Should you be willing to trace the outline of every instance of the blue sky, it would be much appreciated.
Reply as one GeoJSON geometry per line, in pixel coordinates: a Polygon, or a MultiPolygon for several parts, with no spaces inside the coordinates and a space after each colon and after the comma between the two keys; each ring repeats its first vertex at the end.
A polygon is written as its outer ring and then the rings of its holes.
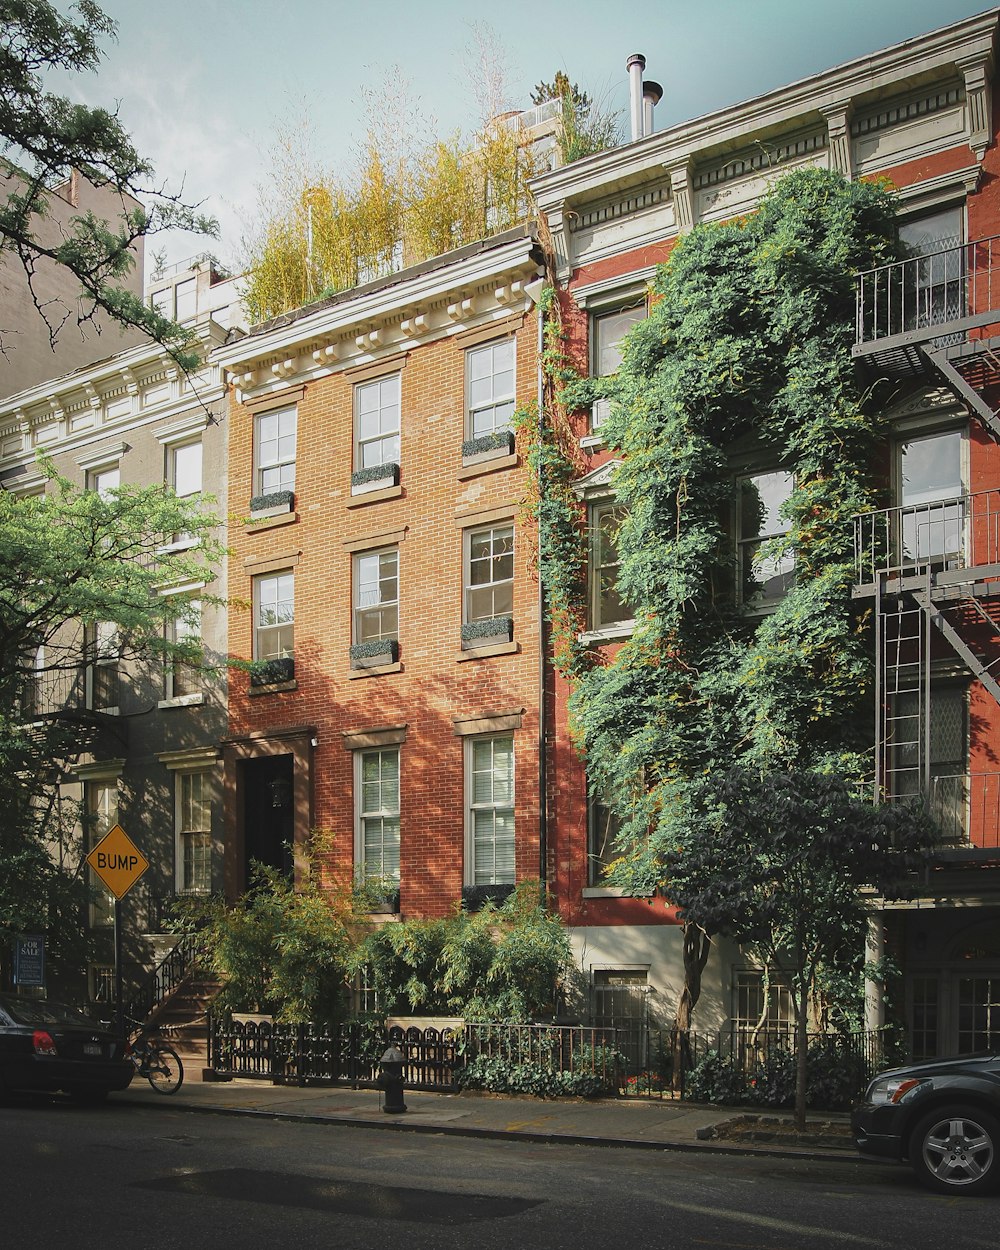
{"type": "MultiPolygon", "coordinates": [[[[662,83],[666,94],[657,109],[657,130],[741,100],[984,10],[981,0],[712,0],[691,3],[680,0],[505,0],[492,4],[452,0],[283,0],[102,0],[120,29],[99,74],[53,84],[90,103],[116,104],[140,151],[153,162],[159,179],[218,216],[224,234],[213,250],[234,261],[246,223],[253,219],[277,129],[297,117],[309,117],[314,158],[329,169],[348,168],[364,117],[362,91],[392,81],[407,81],[406,98],[446,134],[477,120],[468,68],[476,23],[488,25],[505,56],[509,104],[526,107],[532,86],[563,68],[570,78],[617,109],[627,107],[626,58],[640,51],[647,59],[646,76],[662,83]]],[[[203,250],[203,242],[189,235],[168,240],[170,260],[203,250]]],[[[384,108],[400,106],[390,91],[384,108]]]]}

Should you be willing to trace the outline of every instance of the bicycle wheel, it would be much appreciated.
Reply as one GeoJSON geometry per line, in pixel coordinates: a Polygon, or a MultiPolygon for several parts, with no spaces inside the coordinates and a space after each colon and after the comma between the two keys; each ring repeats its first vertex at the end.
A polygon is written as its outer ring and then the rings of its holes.
{"type": "Polygon", "coordinates": [[[167,1043],[157,1042],[150,1045],[146,1061],[147,1078],[152,1088],[157,1092],[165,1095],[174,1093],[181,1087],[183,1080],[183,1065],[176,1051],[167,1043]]]}

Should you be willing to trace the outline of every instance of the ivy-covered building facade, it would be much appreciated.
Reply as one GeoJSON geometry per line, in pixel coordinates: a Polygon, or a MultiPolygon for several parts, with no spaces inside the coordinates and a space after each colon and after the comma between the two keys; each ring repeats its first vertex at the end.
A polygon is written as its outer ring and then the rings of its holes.
{"type": "MultiPolygon", "coordinates": [[[[631,437],[625,403],[643,422],[642,361],[655,358],[654,335],[626,337],[670,291],[656,270],[691,232],[748,218],[782,175],[819,168],[856,183],[884,179],[893,190],[901,250],[856,277],[857,327],[845,340],[833,335],[826,355],[852,359],[857,392],[875,436],[864,466],[871,493],[840,535],[857,553],[846,594],[864,653],[856,675],[864,700],[864,759],[877,802],[892,803],[922,796],[938,826],[938,841],[906,900],[882,901],[870,924],[867,958],[884,961],[884,979],[866,983],[865,1024],[902,1023],[918,1057],[995,1045],[1000,1028],[1000,687],[997,683],[1000,473],[999,371],[990,337],[998,327],[998,152],[993,91],[998,14],[995,10],[544,175],[532,187],[551,236],[550,273],[560,291],[554,310],[569,436],[564,450],[589,536],[589,579],[577,641],[590,653],[554,679],[550,890],[571,929],[583,971],[617,1015],[656,1013],[670,1023],[683,980],[682,927],[658,890],[622,887],[621,861],[629,849],[614,836],[627,804],[602,789],[573,743],[588,736],[587,672],[609,666],[637,626],[616,576],[621,505],[615,490],[622,445],[631,437]],[[599,381],[581,390],[572,375],[599,381]]],[[[816,572],[804,548],[799,466],[768,432],[766,417],[721,445],[730,487],[721,508],[732,586],[745,638],[775,638],[782,602],[816,572]]],[[[737,949],[717,940],[705,967],[693,1027],[785,1019],[781,981],[768,981],[737,949]]],[[[705,370],[725,371],[731,399],[744,361],[726,353],[739,332],[713,321],[713,287],[707,286],[694,354],[703,360],[691,386],[701,387],[705,370]]],[[[746,742],[762,740],[764,685],[751,665],[730,680],[720,662],[718,686],[749,709],[746,742]]],[[[844,431],[817,423],[804,459],[836,461],[833,443],[844,431]]],[[[675,493],[678,538],[691,505],[683,490],[675,493]]],[[[782,702],[781,664],[766,697],[776,709],[782,702]]],[[[857,752],[857,726],[845,724],[842,749],[857,752]]],[[[681,340],[693,323],[673,321],[663,333],[681,340]]],[[[729,282],[725,269],[707,269],[709,284],[729,282]]],[[[720,631],[718,655],[739,649],[720,631]]],[[[698,489],[694,470],[683,489],[698,489]]]]}

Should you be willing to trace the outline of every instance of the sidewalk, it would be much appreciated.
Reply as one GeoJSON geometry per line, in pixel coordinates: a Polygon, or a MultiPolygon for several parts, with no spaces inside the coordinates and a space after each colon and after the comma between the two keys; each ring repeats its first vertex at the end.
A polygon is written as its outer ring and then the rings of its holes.
{"type": "Polygon", "coordinates": [[[847,1130],[847,1115],[834,1113],[811,1116],[805,1136],[791,1139],[778,1122],[789,1123],[789,1114],[661,1100],[547,1100],[466,1093],[457,1094],[404,1091],[407,1113],[388,1115],[383,1111],[381,1090],[320,1086],[275,1086],[265,1081],[235,1080],[226,1084],[186,1081],[177,1095],[163,1096],[152,1090],[145,1081],[135,1080],[128,1090],[114,1096],[114,1101],[171,1110],[270,1118],[462,1136],[669,1150],[764,1154],[776,1157],[853,1160],[858,1158],[847,1130]]]}

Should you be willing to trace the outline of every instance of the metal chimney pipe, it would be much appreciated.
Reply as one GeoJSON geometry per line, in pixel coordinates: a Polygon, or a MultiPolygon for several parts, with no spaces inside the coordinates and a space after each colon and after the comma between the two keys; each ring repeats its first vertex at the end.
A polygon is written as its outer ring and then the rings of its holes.
{"type": "Polygon", "coordinates": [[[643,136],[652,134],[654,130],[654,109],[661,99],[664,92],[661,85],[652,80],[646,80],[643,85],[643,136]]]}
{"type": "Polygon", "coordinates": [[[630,80],[630,104],[631,138],[633,142],[643,136],[643,129],[642,74],[646,63],[644,55],[636,53],[629,56],[626,65],[630,80]]]}

